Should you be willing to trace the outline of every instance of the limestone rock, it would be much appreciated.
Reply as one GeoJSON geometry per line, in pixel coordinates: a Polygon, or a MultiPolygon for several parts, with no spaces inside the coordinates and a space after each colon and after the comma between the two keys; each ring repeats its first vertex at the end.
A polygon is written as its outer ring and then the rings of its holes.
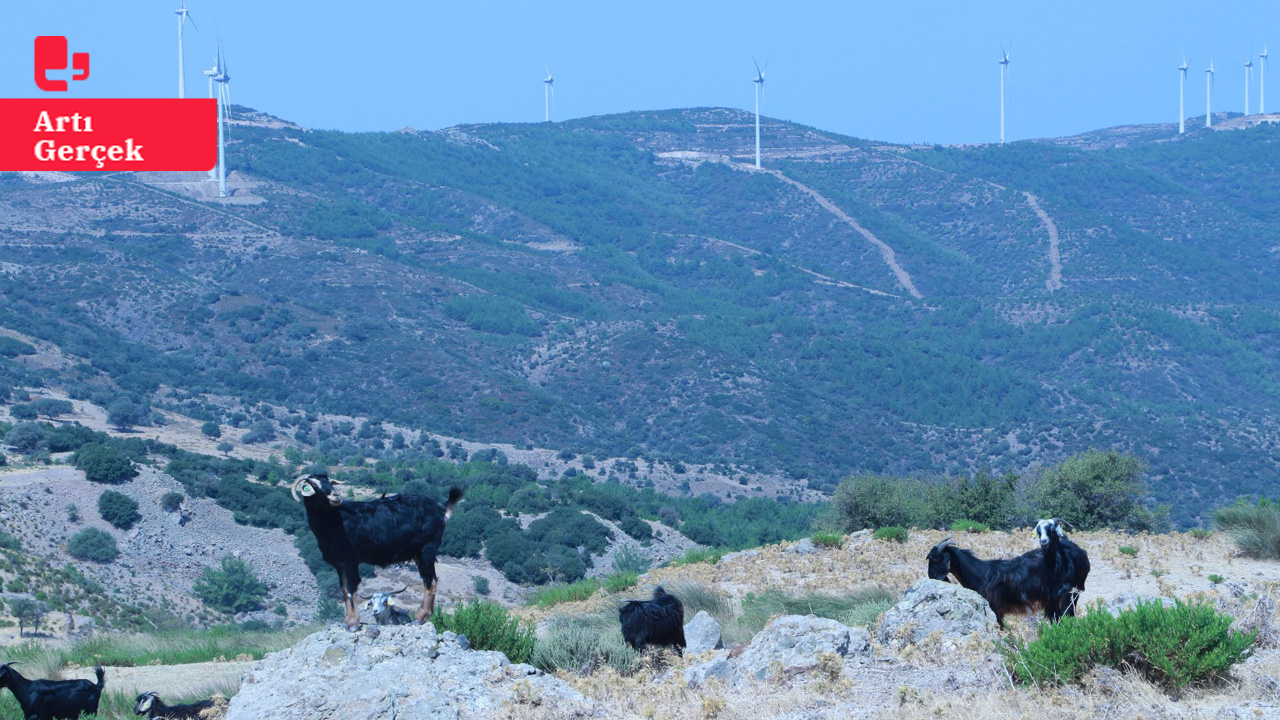
{"type": "Polygon", "coordinates": [[[685,654],[698,654],[712,650],[723,648],[723,642],[719,623],[705,611],[699,611],[689,623],[685,625],[684,632],[686,643],[685,654]]]}
{"type": "Polygon", "coordinates": [[[582,718],[596,715],[597,707],[563,682],[528,665],[511,663],[501,652],[465,650],[458,636],[447,639],[429,624],[382,627],[376,637],[335,628],[317,632],[288,649],[265,657],[247,673],[240,691],[232,701],[226,720],[434,720],[477,720],[494,717],[523,705],[531,715],[553,710],[556,718],[582,718]]]}
{"type": "Polygon", "coordinates": [[[780,674],[785,676],[816,668],[824,656],[837,658],[841,661],[852,652],[870,656],[869,636],[865,630],[854,630],[834,620],[809,616],[783,616],[774,619],[755,637],[734,663],[734,682],[759,681],[780,674]]]}
{"type": "Polygon", "coordinates": [[[899,603],[885,613],[878,632],[878,639],[884,645],[897,648],[920,643],[937,633],[940,639],[951,642],[972,637],[993,641],[997,635],[995,615],[986,600],[976,593],[955,584],[923,578],[910,588],[899,603]]]}

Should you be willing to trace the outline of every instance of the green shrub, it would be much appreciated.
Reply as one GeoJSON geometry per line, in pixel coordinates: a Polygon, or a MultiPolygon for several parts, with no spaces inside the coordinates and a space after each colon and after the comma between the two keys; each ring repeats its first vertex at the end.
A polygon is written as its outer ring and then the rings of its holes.
{"type": "Polygon", "coordinates": [[[905,543],[910,535],[905,527],[891,526],[889,527],[883,527],[876,529],[873,535],[874,539],[880,540],[893,541],[900,543],[905,543]]]}
{"type": "Polygon", "coordinates": [[[950,527],[951,531],[959,532],[982,533],[990,530],[989,526],[985,524],[965,519],[961,519],[952,523],[950,527]]]}
{"type": "Polygon", "coordinates": [[[831,499],[831,504],[824,523],[830,531],[849,533],[872,527],[893,526],[928,526],[933,512],[929,499],[929,487],[922,480],[871,475],[863,475],[848,478],[838,486],[831,499]]]}
{"type": "Polygon", "coordinates": [[[1080,529],[1106,528],[1140,530],[1164,530],[1168,525],[1168,507],[1161,507],[1154,513],[1144,505],[1148,492],[1143,476],[1146,467],[1139,458],[1114,451],[1085,451],[1041,472],[1034,482],[1032,493],[1039,516],[1067,518],[1080,529]]]}
{"type": "Polygon", "coordinates": [[[605,591],[612,594],[624,591],[636,586],[638,584],[639,574],[634,572],[616,572],[606,578],[602,586],[605,591]]]}
{"type": "Polygon", "coordinates": [[[98,503],[98,509],[101,517],[112,525],[123,530],[130,529],[141,517],[138,504],[126,495],[112,490],[101,492],[98,503]]]}
{"type": "Polygon", "coordinates": [[[649,569],[650,561],[637,547],[627,544],[620,548],[613,557],[613,571],[623,573],[640,574],[645,572],[649,569]]]}
{"type": "Polygon", "coordinates": [[[1245,555],[1257,558],[1275,560],[1280,559],[1280,501],[1271,501],[1264,498],[1255,503],[1249,503],[1242,500],[1233,505],[1219,509],[1213,513],[1213,521],[1216,527],[1226,533],[1245,555]]]}
{"type": "Polygon", "coordinates": [[[1124,555],[1131,557],[1136,557],[1138,553],[1137,548],[1127,545],[1118,547],[1118,552],[1124,555]]]}
{"type": "Polygon", "coordinates": [[[487,577],[477,575],[473,577],[473,583],[475,594],[486,596],[490,594],[490,584],[487,577]]]}
{"type": "Polygon", "coordinates": [[[160,501],[161,508],[166,512],[175,512],[180,509],[185,499],[184,494],[177,492],[167,492],[162,497],[160,501]]]}
{"type": "Polygon", "coordinates": [[[734,619],[734,605],[724,593],[714,588],[695,581],[680,581],[666,585],[664,589],[670,594],[680,599],[684,609],[686,619],[690,619],[700,611],[705,611],[724,626],[734,619]]]}
{"type": "Polygon", "coordinates": [[[96,528],[88,528],[79,532],[68,541],[67,552],[74,557],[79,559],[102,563],[109,562],[117,558],[119,553],[116,541],[111,535],[104,531],[96,528]]]}
{"type": "Polygon", "coordinates": [[[1211,574],[1206,577],[1211,583],[1215,584],[1219,584],[1225,581],[1226,578],[1224,576],[1217,574],[1211,574]]]}
{"type": "Polygon", "coordinates": [[[697,563],[704,563],[715,565],[728,551],[724,549],[708,548],[691,548],[681,556],[670,561],[673,566],[678,566],[697,563]]]}
{"type": "Polygon", "coordinates": [[[770,619],[783,615],[811,615],[836,620],[846,624],[851,620],[858,625],[867,625],[896,600],[896,596],[883,588],[867,587],[839,594],[811,593],[796,596],[790,595],[779,589],[771,589],[758,593],[749,593],[742,601],[742,626],[753,633],[763,629],[770,619]]]}
{"type": "Polygon", "coordinates": [[[201,430],[202,434],[209,438],[216,439],[221,437],[221,431],[220,426],[217,422],[210,421],[203,423],[201,430]]]}
{"type": "Polygon", "coordinates": [[[20,539],[4,530],[0,529],[0,549],[15,550],[19,550],[23,547],[20,539]]]}
{"type": "Polygon", "coordinates": [[[585,600],[595,594],[601,587],[600,581],[594,578],[586,578],[573,583],[550,585],[541,588],[534,593],[528,603],[539,608],[546,609],[565,602],[573,602],[585,600]]]}
{"type": "Polygon", "coordinates": [[[121,484],[134,478],[138,474],[130,459],[111,446],[98,443],[90,443],[81,446],[73,456],[73,465],[86,473],[88,481],[105,484],[121,484]]]}
{"type": "Polygon", "coordinates": [[[1057,683],[1077,681],[1095,665],[1105,665],[1121,670],[1134,670],[1151,682],[1178,691],[1192,684],[1204,684],[1223,677],[1231,667],[1247,658],[1251,653],[1256,633],[1240,633],[1230,629],[1233,619],[1207,604],[1178,604],[1168,609],[1158,602],[1140,604],[1115,616],[1098,609],[1081,616],[1064,618],[1060,623],[1041,625],[1038,637],[1026,643],[1015,639],[1008,642],[1003,651],[1006,663],[1014,677],[1024,684],[1057,683]]]}
{"type": "Polygon", "coordinates": [[[450,613],[437,608],[430,620],[439,632],[449,631],[466,636],[474,649],[503,652],[512,663],[527,663],[532,658],[536,632],[531,628],[523,627],[517,618],[511,617],[506,609],[495,602],[476,600],[456,607],[450,613]]]}
{"type": "Polygon", "coordinates": [[[1205,540],[1212,536],[1212,531],[1201,528],[1195,528],[1188,531],[1196,540],[1205,540]]]}
{"type": "Polygon", "coordinates": [[[606,666],[622,674],[632,673],[640,666],[640,655],[623,640],[616,613],[607,612],[581,617],[553,617],[545,637],[535,643],[531,663],[545,672],[566,671],[585,674],[606,666]]]}
{"type": "Polygon", "coordinates": [[[812,535],[810,539],[817,546],[827,548],[838,548],[844,543],[844,535],[840,533],[830,532],[817,532],[812,535]]]}
{"type": "Polygon", "coordinates": [[[244,561],[229,555],[222,559],[220,568],[206,567],[193,585],[194,594],[208,606],[218,611],[230,614],[259,610],[264,607],[263,602],[268,592],[268,588],[256,575],[251,567],[244,561]]]}

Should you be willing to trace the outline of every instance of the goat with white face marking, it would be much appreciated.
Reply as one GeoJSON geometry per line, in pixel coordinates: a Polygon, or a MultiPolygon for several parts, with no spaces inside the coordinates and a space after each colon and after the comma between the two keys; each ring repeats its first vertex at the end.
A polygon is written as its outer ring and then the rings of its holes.
{"type": "Polygon", "coordinates": [[[392,600],[393,596],[407,590],[407,585],[398,590],[387,592],[379,592],[372,595],[360,595],[368,599],[361,606],[361,608],[372,612],[377,625],[402,625],[411,623],[411,617],[408,612],[397,607],[392,600]]]}
{"type": "Polygon", "coordinates": [[[152,691],[148,691],[137,695],[134,711],[136,715],[155,720],[200,720],[202,712],[214,706],[212,698],[192,703],[177,705],[168,705],[161,701],[157,693],[152,691]]]}
{"type": "Polygon", "coordinates": [[[1066,522],[1057,518],[1041,519],[1035,527],[1034,532],[1045,558],[1042,571],[1043,582],[1047,595],[1045,615],[1052,622],[1056,622],[1064,616],[1074,616],[1079,592],[1083,591],[1090,568],[1087,552],[1068,539],[1062,527],[1066,522]]]}
{"type": "Polygon", "coordinates": [[[359,565],[365,563],[381,567],[412,560],[416,562],[423,584],[423,601],[414,619],[419,622],[425,621],[434,610],[437,582],[435,563],[447,522],[464,491],[457,487],[450,489],[447,503],[443,505],[428,497],[416,495],[402,495],[359,502],[344,503],[333,481],[327,475],[315,474],[301,477],[293,485],[294,500],[301,499],[323,558],[337,572],[345,606],[344,624],[351,629],[361,625],[355,599],[360,580],[359,565]]]}

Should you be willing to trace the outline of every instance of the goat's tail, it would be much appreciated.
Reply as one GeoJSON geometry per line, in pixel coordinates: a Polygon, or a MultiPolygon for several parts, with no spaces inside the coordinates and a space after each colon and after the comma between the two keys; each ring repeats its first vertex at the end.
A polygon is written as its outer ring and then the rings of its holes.
{"type": "Polygon", "coordinates": [[[94,667],[94,671],[96,675],[97,679],[97,686],[100,691],[104,686],[104,678],[105,672],[103,667],[99,665],[94,667]]]}
{"type": "Polygon", "coordinates": [[[450,489],[444,515],[446,522],[451,516],[454,508],[461,500],[463,496],[463,490],[455,485],[450,489]]]}

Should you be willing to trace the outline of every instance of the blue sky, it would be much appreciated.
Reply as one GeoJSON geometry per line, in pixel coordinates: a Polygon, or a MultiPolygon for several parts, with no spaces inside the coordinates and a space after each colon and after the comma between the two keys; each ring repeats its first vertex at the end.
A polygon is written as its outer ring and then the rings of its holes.
{"type": "MultiPolygon", "coordinates": [[[[1280,61],[1280,3],[1252,2],[920,2],[914,3],[705,1],[496,3],[187,0],[199,28],[185,33],[188,95],[207,93],[202,69],[212,65],[215,30],[221,35],[232,74],[233,100],[312,127],[349,130],[436,129],[462,123],[540,121],[543,113],[542,66],[551,65],[556,75],[557,119],[648,109],[696,106],[753,106],[752,55],[768,64],[764,114],[861,137],[902,142],[986,142],[998,139],[999,43],[1012,47],[1008,125],[1010,139],[1065,135],[1120,124],[1177,121],[1177,67],[1183,52],[1192,60],[1186,114],[1203,115],[1207,61],[1217,63],[1214,110],[1243,110],[1243,62],[1266,42],[1280,61]]],[[[93,75],[69,94],[80,96],[160,97],[176,95],[176,0],[113,2],[63,0],[56,2],[9,3],[0,32],[0,97],[30,97],[39,93],[32,80],[31,42],[36,34],[67,34],[72,50],[91,52],[93,75]]],[[[1272,111],[1280,111],[1279,63],[1270,76],[1272,111]]]]}

